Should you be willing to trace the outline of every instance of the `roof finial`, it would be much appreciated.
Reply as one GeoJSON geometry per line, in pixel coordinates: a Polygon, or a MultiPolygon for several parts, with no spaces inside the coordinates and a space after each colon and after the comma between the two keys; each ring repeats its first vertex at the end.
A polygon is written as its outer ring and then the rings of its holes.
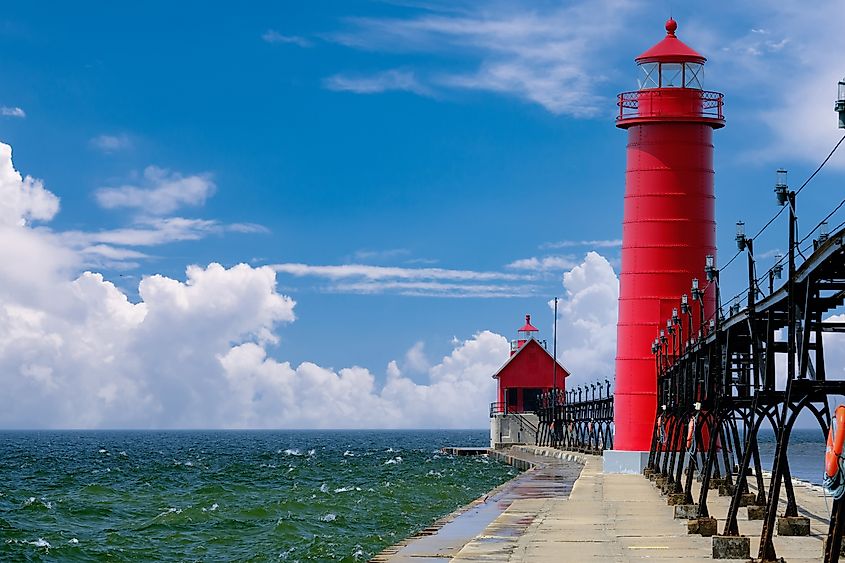
{"type": "Polygon", "coordinates": [[[674,37],[678,26],[676,21],[671,17],[666,21],[665,27],[668,36],[674,37]]]}
{"type": "Polygon", "coordinates": [[[530,325],[530,314],[526,314],[525,318],[526,320],[526,324],[530,325]]]}

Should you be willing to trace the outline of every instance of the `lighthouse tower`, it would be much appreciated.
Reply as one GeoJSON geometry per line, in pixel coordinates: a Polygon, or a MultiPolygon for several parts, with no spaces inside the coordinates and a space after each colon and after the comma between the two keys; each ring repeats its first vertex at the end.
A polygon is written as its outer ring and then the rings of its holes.
{"type": "MultiPolygon", "coordinates": [[[[674,309],[679,308],[681,296],[688,293],[693,312],[703,305],[706,320],[713,313],[715,302],[713,290],[705,292],[700,305],[693,302],[691,288],[693,278],[703,278],[706,255],[716,254],[715,207],[712,130],[723,127],[722,94],[703,90],[702,81],[705,58],[676,37],[677,24],[671,17],[665,24],[666,37],[635,59],[638,66],[639,90],[619,94],[616,126],[628,132],[616,367],[614,464],[637,471],[650,445],[656,408],[656,366],[650,347],[674,309]]],[[[699,314],[693,314],[693,335],[699,330],[699,314]]]]}

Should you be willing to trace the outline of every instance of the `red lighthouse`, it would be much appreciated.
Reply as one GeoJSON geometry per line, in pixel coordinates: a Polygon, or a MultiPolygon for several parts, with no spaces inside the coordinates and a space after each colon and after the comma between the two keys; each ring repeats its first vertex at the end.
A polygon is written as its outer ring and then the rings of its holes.
{"type": "MultiPolygon", "coordinates": [[[[670,18],[666,23],[666,37],[635,59],[638,66],[639,90],[619,94],[616,126],[628,131],[626,177],[621,264],[615,395],[615,449],[632,452],[649,451],[656,406],[656,369],[650,346],[686,293],[696,312],[700,306],[693,304],[692,279],[703,277],[706,256],[716,254],[715,207],[712,130],[723,127],[722,94],[703,90],[702,81],[705,58],[676,37],[677,22],[670,18]]],[[[705,320],[714,311],[713,291],[702,295],[705,320]]],[[[699,314],[693,316],[693,334],[699,330],[699,314]]]]}
{"type": "Polygon", "coordinates": [[[561,393],[565,391],[565,379],[570,374],[560,362],[555,363],[553,356],[547,351],[544,340],[542,343],[535,338],[538,329],[532,325],[530,315],[525,315],[525,325],[518,329],[518,338],[510,344],[511,351],[510,357],[505,363],[492,377],[498,380],[498,405],[494,404],[490,412],[514,413],[535,412],[539,405],[539,396],[556,388],[561,393]]]}

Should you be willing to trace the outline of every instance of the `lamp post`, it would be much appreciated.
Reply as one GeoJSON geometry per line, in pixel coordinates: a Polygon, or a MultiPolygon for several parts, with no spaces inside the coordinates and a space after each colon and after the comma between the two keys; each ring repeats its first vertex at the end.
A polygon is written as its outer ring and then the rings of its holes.
{"type": "Polygon", "coordinates": [[[775,265],[770,269],[768,273],[769,281],[769,292],[770,296],[773,293],[774,279],[782,280],[782,275],[783,267],[780,262],[783,260],[784,256],[781,254],[777,254],[775,257],[775,265]]]}
{"type": "Polygon", "coordinates": [[[788,203],[789,207],[789,231],[788,270],[787,291],[788,339],[787,354],[788,376],[791,380],[795,374],[795,336],[794,285],[795,265],[796,195],[794,191],[789,190],[787,182],[787,169],[778,169],[776,173],[776,184],[774,189],[778,205],[782,206],[788,203]]]}
{"type": "Polygon", "coordinates": [[[671,344],[672,362],[674,363],[676,356],[676,332],[672,323],[672,318],[666,320],[666,330],[671,337],[671,344]]]}
{"type": "Polygon", "coordinates": [[[673,308],[672,313],[672,323],[677,327],[676,329],[678,336],[678,355],[682,355],[684,353],[684,349],[683,334],[682,325],[680,321],[678,310],[677,308],[673,308]]]}
{"type": "Polygon", "coordinates": [[[704,292],[700,290],[699,286],[699,282],[698,278],[693,278],[691,284],[691,296],[693,300],[698,302],[699,306],[699,321],[698,325],[700,329],[703,325],[704,321],[704,307],[703,300],[704,292]]]}

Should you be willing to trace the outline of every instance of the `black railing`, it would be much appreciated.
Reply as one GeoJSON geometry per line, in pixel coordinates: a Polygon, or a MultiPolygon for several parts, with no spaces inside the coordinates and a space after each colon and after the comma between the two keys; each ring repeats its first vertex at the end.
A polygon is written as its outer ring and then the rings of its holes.
{"type": "Polygon", "coordinates": [[[619,112],[616,120],[632,119],[650,117],[664,117],[668,116],[716,119],[720,120],[724,119],[723,110],[723,93],[693,89],[647,89],[645,90],[625,92],[618,95],[618,102],[619,112]]]}
{"type": "Polygon", "coordinates": [[[538,445],[589,453],[597,454],[613,447],[613,396],[610,392],[610,383],[606,379],[604,384],[591,384],[565,391],[555,390],[540,395],[540,407],[538,411],[539,423],[537,438],[538,445]]]}
{"type": "Polygon", "coordinates": [[[536,436],[538,432],[538,427],[530,420],[523,415],[528,414],[536,414],[531,412],[518,411],[510,407],[504,402],[493,402],[490,406],[490,419],[498,415],[512,416],[518,419],[524,427],[536,436]]]}
{"type": "MultiPolygon", "coordinates": [[[[805,522],[809,532],[809,518],[799,513],[788,454],[791,434],[801,412],[818,423],[820,442],[829,434],[834,417],[830,402],[845,395],[845,380],[828,378],[825,333],[844,332],[842,324],[825,317],[830,310],[845,305],[845,228],[820,241],[799,267],[795,263],[799,247],[795,235],[795,192],[789,192],[789,274],[784,284],[759,301],[752,239],[738,238],[748,258],[747,306],[732,306],[728,318],[723,317],[719,303],[719,270],[706,270],[710,284],[702,290],[693,286],[693,299],[701,303],[704,296],[715,292],[717,307],[711,322],[690,341],[689,316],[694,309],[681,303],[681,314],[667,320],[667,329],[660,331],[652,346],[658,377],[657,405],[648,467],[643,472],[673,498],[670,503],[689,505],[696,519],[689,528],[707,536],[716,532],[717,521],[708,505],[710,489],[719,488],[719,494],[732,496],[726,515],[718,520],[723,536],[739,536],[738,514],[740,506],[756,505],[764,514],[757,555],[759,561],[779,561],[773,540],[776,521],[805,522]],[[771,427],[776,441],[770,476],[766,479],[758,439],[763,427],[771,427]],[[696,474],[702,483],[694,490],[696,474]]],[[[825,563],[837,563],[845,528],[845,496],[833,499],[824,555],[825,563]]]]}

